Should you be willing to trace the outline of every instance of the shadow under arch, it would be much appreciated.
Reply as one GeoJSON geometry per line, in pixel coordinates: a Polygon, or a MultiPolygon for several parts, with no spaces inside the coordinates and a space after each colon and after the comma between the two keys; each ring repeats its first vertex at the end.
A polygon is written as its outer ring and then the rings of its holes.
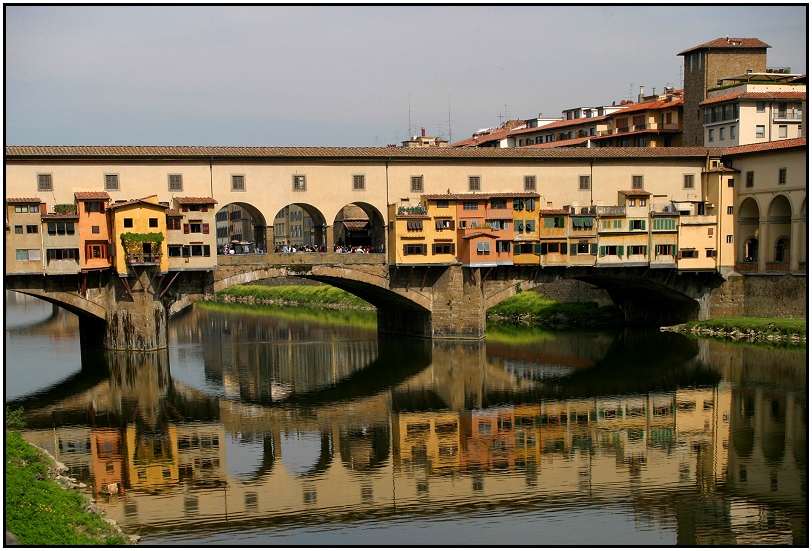
{"type": "Polygon", "coordinates": [[[736,259],[742,261],[749,262],[758,260],[758,239],[760,216],[760,210],[757,201],[751,197],[747,197],[742,201],[737,210],[737,233],[739,241],[737,248],[738,254],[743,255],[736,259]]]}
{"type": "Polygon", "coordinates": [[[345,205],[334,217],[333,226],[334,245],[341,246],[369,248],[371,252],[385,253],[386,233],[386,225],[384,217],[374,205],[361,201],[357,201],[345,205]]]}
{"type": "Polygon", "coordinates": [[[269,243],[269,251],[283,252],[281,248],[285,246],[308,247],[325,250],[329,245],[326,219],[321,211],[311,204],[295,202],[284,206],[275,213],[273,221],[273,243],[269,243]]]}
{"type": "Polygon", "coordinates": [[[216,221],[217,243],[218,252],[225,245],[230,244],[232,240],[241,241],[253,241],[256,247],[267,251],[266,235],[267,221],[265,216],[259,209],[247,202],[236,201],[222,205],[215,216],[216,221]],[[244,216],[243,211],[249,216],[244,216]]]}

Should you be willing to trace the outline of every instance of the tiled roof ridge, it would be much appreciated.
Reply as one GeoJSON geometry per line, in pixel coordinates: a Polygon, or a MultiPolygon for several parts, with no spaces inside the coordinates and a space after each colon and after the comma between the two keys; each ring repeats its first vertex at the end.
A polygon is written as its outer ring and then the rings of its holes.
{"type": "Polygon", "coordinates": [[[769,48],[772,47],[757,38],[721,37],[716,39],[694,47],[684,50],[676,55],[678,56],[698,49],[707,48],[769,48]]]}
{"type": "Polygon", "coordinates": [[[730,147],[725,151],[725,155],[734,155],[748,153],[752,153],[764,151],[770,151],[795,148],[800,147],[807,147],[807,137],[800,138],[793,138],[753,144],[748,144],[730,147]]]}
{"type": "Polygon", "coordinates": [[[42,203],[41,199],[37,197],[30,198],[6,198],[6,203],[42,203]]]}

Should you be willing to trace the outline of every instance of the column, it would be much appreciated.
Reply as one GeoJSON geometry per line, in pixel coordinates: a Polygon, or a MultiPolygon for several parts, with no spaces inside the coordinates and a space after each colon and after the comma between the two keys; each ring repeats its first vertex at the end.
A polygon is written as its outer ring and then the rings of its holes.
{"type": "Polygon", "coordinates": [[[789,268],[791,272],[799,270],[799,265],[802,248],[802,241],[804,237],[802,230],[802,220],[793,218],[791,224],[790,264],[789,268]]]}
{"type": "Polygon", "coordinates": [[[764,221],[759,221],[758,242],[758,271],[762,272],[766,271],[766,265],[768,256],[770,251],[769,243],[769,236],[768,231],[769,227],[768,222],[764,221]]]}

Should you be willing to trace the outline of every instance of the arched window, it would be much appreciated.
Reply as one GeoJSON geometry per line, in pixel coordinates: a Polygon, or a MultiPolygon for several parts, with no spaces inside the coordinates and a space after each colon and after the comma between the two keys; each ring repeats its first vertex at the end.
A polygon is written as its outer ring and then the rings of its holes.
{"type": "Polygon", "coordinates": [[[758,241],[755,237],[751,237],[745,241],[745,262],[756,262],[758,259],[758,241]]]}
{"type": "Polygon", "coordinates": [[[789,261],[789,239],[785,237],[781,237],[776,241],[775,250],[775,262],[785,262],[789,261]]]}

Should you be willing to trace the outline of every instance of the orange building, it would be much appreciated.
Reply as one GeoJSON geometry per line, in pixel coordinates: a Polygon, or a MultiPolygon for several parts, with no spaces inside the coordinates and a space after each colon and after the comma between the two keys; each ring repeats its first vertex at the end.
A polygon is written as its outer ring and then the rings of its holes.
{"type": "Polygon", "coordinates": [[[76,207],[79,241],[79,263],[81,271],[102,270],[108,269],[112,266],[109,247],[110,241],[110,226],[107,212],[111,196],[106,192],[98,192],[78,192],[74,194],[76,207]]]}

